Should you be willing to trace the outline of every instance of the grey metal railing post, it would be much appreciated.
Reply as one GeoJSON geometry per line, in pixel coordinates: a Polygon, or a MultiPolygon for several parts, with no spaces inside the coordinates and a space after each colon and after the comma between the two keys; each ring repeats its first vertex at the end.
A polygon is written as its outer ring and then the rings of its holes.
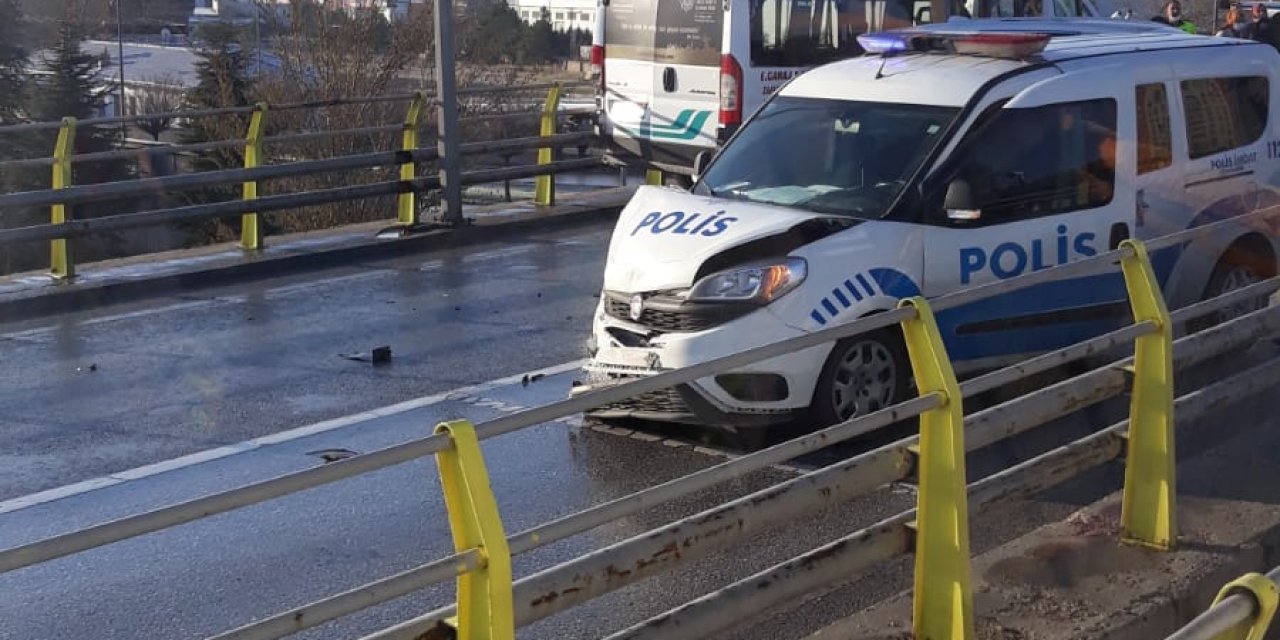
{"type": "Polygon", "coordinates": [[[438,102],[438,139],[437,143],[440,159],[440,180],[443,192],[441,222],[457,226],[462,224],[460,172],[459,135],[454,51],[455,47],[453,28],[454,6],[452,0],[436,0],[435,13],[436,66],[436,82],[438,102]]]}

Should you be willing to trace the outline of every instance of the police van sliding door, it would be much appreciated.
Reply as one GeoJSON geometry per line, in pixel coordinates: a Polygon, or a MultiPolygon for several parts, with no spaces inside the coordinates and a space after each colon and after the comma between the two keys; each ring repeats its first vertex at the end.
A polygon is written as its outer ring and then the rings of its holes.
{"type": "MultiPolygon", "coordinates": [[[[949,217],[941,194],[931,200],[941,206],[925,233],[925,294],[930,296],[1002,280],[1099,254],[1115,241],[1113,230],[1133,219],[1132,182],[1118,178],[1116,140],[1132,133],[1132,108],[1123,108],[1118,98],[1106,97],[1014,108],[1016,101],[988,114],[938,173],[938,192],[953,186],[949,217]],[[958,197],[963,184],[968,184],[969,198],[958,197]]],[[[1055,349],[1116,328],[1128,318],[1122,278],[1091,276],[1031,287],[938,314],[938,321],[952,359],[998,363],[1013,356],[1055,349]]]]}

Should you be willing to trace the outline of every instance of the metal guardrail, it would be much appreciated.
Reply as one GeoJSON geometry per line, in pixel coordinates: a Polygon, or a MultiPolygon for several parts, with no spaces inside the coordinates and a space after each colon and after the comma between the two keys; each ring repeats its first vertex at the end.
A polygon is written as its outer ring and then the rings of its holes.
{"type": "Polygon", "coordinates": [[[1265,574],[1249,573],[1224,586],[1215,599],[1211,607],[1173,635],[1168,636],[1167,640],[1263,640],[1273,620],[1280,601],[1280,566],[1265,574]]]}
{"type": "Polygon", "coordinates": [[[897,309],[680,369],[660,373],[472,426],[465,422],[444,423],[434,435],[313,468],[0,551],[0,572],[11,571],[431,455],[438,456],[457,553],[233,630],[217,638],[279,638],[461,575],[458,603],[372,634],[369,639],[416,638],[430,632],[466,638],[512,638],[514,629],[726,547],[766,527],[913,476],[919,478],[919,509],[898,515],[614,636],[618,638],[697,638],[728,623],[716,610],[727,602],[749,603],[752,611],[835,579],[832,566],[861,567],[911,551],[916,552],[915,637],[971,639],[973,627],[967,534],[968,509],[1010,495],[1039,490],[1122,455],[1127,458],[1122,527],[1124,541],[1167,551],[1174,544],[1173,417],[1183,423],[1280,381],[1280,369],[1274,361],[1174,400],[1173,367],[1187,367],[1280,331],[1280,307],[1266,308],[1173,341],[1174,325],[1280,290],[1278,277],[1170,313],[1165,309],[1146,251],[1178,245],[1230,225],[1280,214],[1276,207],[1141,243],[1133,240],[1106,254],[937,297],[905,299],[897,309]],[[773,357],[897,324],[901,324],[920,395],[914,399],[590,508],[506,537],[501,531],[479,451],[480,441],[773,357]],[[1125,279],[1136,321],[1127,327],[961,383],[955,379],[932,314],[1046,282],[1110,272],[1119,264],[1125,279]],[[921,434],[845,460],[514,581],[509,558],[748,473],[912,417],[920,417],[921,434]],[[965,480],[965,454],[1128,391],[1132,393],[1128,420],[970,485],[965,480]],[[1135,355],[964,417],[962,399],[1133,342],[1135,355]],[[675,544],[680,554],[661,553],[675,544]]]}
{"type": "MultiPolygon", "coordinates": [[[[554,174],[602,166],[601,159],[556,160],[551,150],[572,146],[590,146],[596,139],[591,132],[557,134],[561,117],[584,114],[559,108],[562,91],[591,86],[584,83],[556,83],[462,89],[457,93],[460,100],[491,94],[547,91],[541,109],[479,116],[474,119],[523,119],[539,127],[539,136],[457,144],[457,156],[491,155],[538,149],[538,164],[466,171],[456,162],[445,162],[445,134],[433,150],[420,147],[421,110],[440,101],[422,92],[358,99],[331,100],[281,105],[258,104],[254,106],[80,120],[67,118],[59,123],[33,123],[0,127],[0,134],[58,128],[58,141],[52,157],[0,162],[0,167],[52,166],[51,189],[0,195],[0,207],[50,207],[50,224],[0,230],[0,245],[37,241],[50,241],[50,275],[63,280],[74,278],[76,265],[66,239],[180,221],[241,216],[241,247],[252,252],[264,248],[260,213],[388,195],[396,196],[396,224],[406,231],[422,225],[416,195],[451,184],[464,186],[536,176],[535,202],[541,206],[555,203],[554,174]],[[153,153],[155,149],[117,150],[75,155],[73,142],[78,128],[159,118],[190,118],[248,114],[249,118],[245,138],[168,146],[167,152],[190,153],[220,149],[237,149],[244,154],[244,168],[86,185],[72,185],[71,170],[74,163],[122,159],[153,153]],[[271,112],[393,102],[408,102],[404,123],[333,130],[267,133],[266,125],[271,112]],[[145,211],[88,219],[76,219],[72,212],[74,205],[232,184],[242,184],[240,200],[145,211]],[[264,148],[322,138],[387,134],[401,132],[401,142],[390,150],[270,165],[264,148]],[[258,181],[377,168],[399,168],[399,179],[351,186],[258,197],[258,181]],[[441,166],[438,176],[418,176],[417,163],[439,161],[441,166]]],[[[463,223],[460,207],[447,205],[434,226],[456,226],[463,223]]],[[[474,120],[464,116],[460,120],[463,125],[474,120]]]]}

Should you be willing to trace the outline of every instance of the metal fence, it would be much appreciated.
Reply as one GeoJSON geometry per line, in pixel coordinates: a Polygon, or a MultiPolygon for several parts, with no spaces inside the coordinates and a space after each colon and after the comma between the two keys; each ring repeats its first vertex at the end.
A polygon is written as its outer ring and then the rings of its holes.
{"type": "Polygon", "coordinates": [[[534,203],[547,206],[555,202],[555,174],[603,166],[599,157],[558,160],[553,152],[568,146],[594,146],[595,136],[590,130],[559,134],[567,119],[594,119],[594,106],[561,107],[562,96],[592,88],[586,83],[558,83],[460,89],[457,93],[458,125],[451,131],[440,125],[433,148],[423,148],[423,110],[443,106],[435,97],[422,92],[362,98],[187,111],[12,125],[0,128],[0,135],[57,129],[57,140],[51,156],[0,162],[0,168],[52,167],[51,189],[0,195],[0,208],[49,207],[51,223],[0,230],[0,246],[49,241],[51,275],[62,280],[75,277],[76,265],[67,239],[184,221],[240,216],[240,247],[253,252],[265,245],[261,214],[381,196],[395,196],[395,222],[401,231],[463,224],[460,201],[446,202],[435,219],[423,220],[418,195],[451,185],[464,186],[536,177],[534,203]],[[243,154],[243,168],[83,185],[72,185],[72,168],[78,163],[135,159],[155,149],[127,149],[81,154],[73,153],[78,129],[159,119],[190,120],[223,116],[247,117],[245,137],[163,147],[170,152],[189,154],[229,148],[243,154]],[[347,106],[404,105],[403,123],[318,130],[268,131],[271,114],[347,106]],[[240,199],[75,220],[72,210],[76,205],[226,185],[240,185],[240,199]],[[272,164],[267,161],[266,147],[343,136],[389,136],[398,133],[401,140],[386,150],[272,164]],[[351,172],[378,168],[398,169],[398,179],[264,196],[258,194],[259,182],[334,172],[351,172]],[[502,155],[537,149],[537,164],[463,171],[461,164],[445,157],[452,141],[459,156],[502,155]],[[534,127],[529,136],[467,143],[456,140],[467,126],[489,123],[522,121],[534,127]],[[535,94],[507,109],[485,104],[489,97],[504,94],[535,94]],[[439,163],[437,175],[421,175],[420,163],[439,163]]]}
{"type": "Polygon", "coordinates": [[[1166,640],[1263,640],[1273,620],[1280,601],[1280,566],[1265,574],[1249,573],[1224,586],[1215,599],[1211,607],[1166,640]]]}
{"type": "Polygon", "coordinates": [[[1109,461],[1125,457],[1122,540],[1163,551],[1175,545],[1174,428],[1280,382],[1280,368],[1275,360],[1175,399],[1173,373],[1280,331],[1280,307],[1265,307],[1174,341],[1174,326],[1280,290],[1280,276],[1168,313],[1146,252],[1180,245],[1227,225],[1280,214],[1277,207],[1145,242],[1127,240],[1112,252],[931,299],[907,298],[894,310],[676,370],[671,370],[474,425],[464,421],[442,423],[434,435],[276,478],[0,551],[0,572],[11,571],[431,455],[437,456],[456,549],[452,555],[223,633],[218,639],[280,638],[447,580],[458,579],[458,603],[380,631],[368,639],[438,637],[511,638],[517,628],[746,540],[750,535],[894,482],[916,479],[918,506],[616,634],[609,638],[703,638],[737,622],[722,611],[762,611],[897,555],[915,553],[915,638],[972,638],[974,625],[969,568],[969,510],[1009,496],[1031,494],[1109,461]],[[490,489],[479,442],[639,395],[683,384],[755,362],[894,325],[901,325],[919,395],[912,399],[507,536],[490,489]],[[1112,272],[1118,267],[1126,283],[1134,322],[1115,331],[962,382],[956,379],[933,314],[1047,282],[1112,272]],[[808,473],[514,581],[510,558],[764,468],[918,416],[920,433],[808,473]],[[971,484],[966,481],[965,454],[1124,393],[1132,394],[1128,419],[971,484]],[[961,400],[1130,344],[1134,355],[965,416],[961,400]]]}

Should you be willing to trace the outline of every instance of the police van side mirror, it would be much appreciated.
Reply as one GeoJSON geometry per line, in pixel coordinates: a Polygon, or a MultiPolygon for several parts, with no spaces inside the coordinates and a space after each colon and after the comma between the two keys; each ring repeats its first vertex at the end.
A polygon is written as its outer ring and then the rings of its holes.
{"type": "Polygon", "coordinates": [[[710,158],[710,151],[699,151],[694,158],[693,171],[693,178],[695,181],[700,178],[709,162],[710,158]]]}
{"type": "Polygon", "coordinates": [[[966,221],[975,221],[981,218],[981,210],[975,206],[970,185],[966,179],[956,179],[949,183],[944,200],[944,206],[948,220],[961,222],[966,221]]]}

